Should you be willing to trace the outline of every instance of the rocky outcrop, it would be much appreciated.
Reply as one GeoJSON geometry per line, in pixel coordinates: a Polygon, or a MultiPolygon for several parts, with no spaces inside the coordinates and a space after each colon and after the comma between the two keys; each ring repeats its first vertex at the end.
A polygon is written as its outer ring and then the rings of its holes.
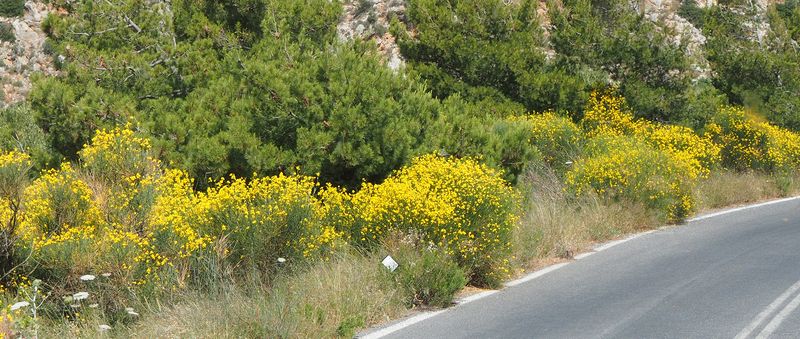
{"type": "Polygon", "coordinates": [[[13,35],[12,41],[0,41],[0,107],[6,106],[24,100],[31,87],[30,77],[35,73],[40,72],[46,75],[53,75],[57,73],[52,62],[52,57],[46,54],[44,50],[45,44],[45,35],[41,29],[41,24],[52,8],[39,2],[29,1],[25,3],[25,11],[23,17],[7,18],[0,17],[0,24],[11,28],[13,35]]]}
{"type": "Polygon", "coordinates": [[[388,67],[395,70],[402,67],[405,63],[393,36],[389,32],[389,25],[392,17],[397,17],[401,20],[405,20],[405,0],[346,0],[344,4],[344,14],[337,28],[340,39],[345,40],[358,39],[375,41],[379,50],[386,60],[388,67]]]}
{"type": "MultiPolygon", "coordinates": [[[[707,40],[700,29],[696,27],[690,22],[678,14],[678,10],[683,3],[679,0],[645,0],[640,3],[636,2],[639,6],[638,10],[647,18],[656,23],[670,34],[673,43],[678,46],[683,45],[685,48],[686,55],[691,59],[694,78],[700,79],[709,77],[711,73],[710,66],[704,55],[704,46],[707,40]]],[[[707,7],[716,5],[716,0],[696,0],[697,7],[707,7]]]]}

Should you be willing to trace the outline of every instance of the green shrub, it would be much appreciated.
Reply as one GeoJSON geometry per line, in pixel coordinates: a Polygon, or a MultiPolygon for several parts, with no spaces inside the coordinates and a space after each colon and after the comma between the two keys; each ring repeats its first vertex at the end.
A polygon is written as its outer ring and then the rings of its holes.
{"type": "Polygon", "coordinates": [[[546,112],[541,114],[531,115],[525,118],[521,121],[528,125],[532,132],[531,142],[540,150],[541,150],[548,165],[559,173],[563,173],[569,168],[569,164],[575,160],[580,156],[586,138],[580,128],[567,117],[559,116],[552,112],[546,112]]]}
{"type": "Polygon", "coordinates": [[[0,23],[0,42],[7,42],[14,43],[16,40],[15,34],[13,26],[9,23],[0,23]]]}
{"type": "Polygon", "coordinates": [[[173,5],[175,25],[162,26],[164,11],[140,1],[126,0],[124,6],[110,5],[106,2],[77,4],[72,16],[52,16],[45,23],[52,48],[67,58],[62,78],[38,78],[29,96],[39,124],[45,128],[56,151],[70,159],[77,159],[76,154],[98,128],[111,128],[134,120],[142,131],[152,136],[154,152],[162,159],[190,172],[199,188],[205,188],[209,182],[233,174],[244,177],[300,171],[309,175],[319,175],[322,180],[355,188],[363,181],[380,181],[416,154],[423,138],[424,128],[440,107],[418,80],[389,70],[368,43],[339,43],[335,29],[342,7],[338,1],[306,0],[235,1],[227,5],[214,1],[178,1],[173,5]],[[119,24],[96,12],[130,15],[143,32],[127,29],[93,37],[91,43],[71,33],[119,24]],[[108,67],[106,72],[87,65],[101,59],[108,67]]]}
{"type": "MultiPolygon", "coordinates": [[[[542,162],[541,155],[538,149],[527,141],[531,138],[531,130],[526,126],[518,121],[506,118],[503,111],[495,113],[488,111],[488,107],[479,103],[468,103],[457,96],[453,96],[444,101],[441,111],[436,119],[427,127],[424,148],[428,151],[435,151],[455,157],[480,157],[481,161],[503,171],[507,180],[513,183],[529,164],[542,162]]],[[[507,107],[498,106],[492,106],[500,111],[507,107]]],[[[513,110],[518,107],[509,106],[508,110],[513,110]]],[[[518,113],[511,111],[507,113],[518,113]]]]}
{"type": "Polygon", "coordinates": [[[687,0],[682,2],[676,13],[697,27],[701,27],[703,22],[703,17],[705,13],[704,9],[699,7],[696,0],[687,0]]]}
{"type": "Polygon", "coordinates": [[[439,307],[446,307],[451,305],[455,294],[465,285],[467,281],[465,273],[450,257],[439,250],[431,249],[431,250],[406,247],[393,255],[400,265],[395,272],[397,281],[405,292],[408,298],[406,302],[409,306],[429,305],[439,307]]]}
{"type": "Polygon", "coordinates": [[[800,59],[796,45],[792,38],[798,31],[800,12],[796,6],[796,1],[789,1],[786,4],[768,8],[766,13],[771,27],[768,35],[755,39],[750,26],[751,14],[746,3],[741,2],[728,6],[716,6],[706,9],[701,28],[707,39],[705,46],[707,59],[713,66],[714,75],[711,79],[715,87],[727,96],[730,104],[742,106],[761,115],[778,126],[800,131],[800,115],[796,114],[797,108],[800,104],[800,98],[793,94],[800,92],[800,68],[796,67],[800,59]]]}
{"type": "Polygon", "coordinates": [[[415,34],[407,34],[408,28],[396,21],[391,27],[397,38],[402,52],[409,62],[411,71],[430,83],[433,94],[443,99],[456,93],[473,101],[475,90],[484,91],[493,90],[500,96],[522,104],[529,110],[543,110],[556,107],[560,109],[575,110],[582,106],[584,97],[581,92],[588,87],[587,81],[546,61],[544,51],[547,46],[536,11],[539,5],[530,0],[510,2],[498,0],[448,1],[420,0],[409,2],[406,14],[415,34]]]}
{"type": "Polygon", "coordinates": [[[48,137],[41,128],[37,125],[34,117],[34,113],[28,105],[21,104],[8,107],[4,109],[0,109],[0,149],[8,151],[15,150],[29,154],[33,162],[34,170],[39,170],[53,166],[55,161],[53,153],[49,143],[48,137]]]}
{"type": "Polygon", "coordinates": [[[0,4],[0,16],[7,17],[12,17],[21,16],[24,12],[25,0],[3,0],[0,4]]]}

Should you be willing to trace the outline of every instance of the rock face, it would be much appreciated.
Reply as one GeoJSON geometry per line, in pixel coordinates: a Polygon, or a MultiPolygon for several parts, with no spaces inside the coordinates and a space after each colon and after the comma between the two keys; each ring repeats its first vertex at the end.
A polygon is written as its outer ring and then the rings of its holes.
{"type": "Polygon", "coordinates": [[[384,56],[388,66],[395,71],[405,64],[394,37],[388,31],[391,18],[396,16],[401,20],[405,19],[405,0],[348,0],[343,3],[344,9],[344,14],[337,28],[340,39],[345,40],[357,39],[368,40],[374,40],[377,44],[379,50],[384,56]]]}
{"type": "MultiPolygon", "coordinates": [[[[707,78],[711,75],[710,65],[705,57],[703,48],[707,40],[701,31],[686,19],[677,14],[678,10],[682,3],[680,0],[645,0],[640,3],[634,3],[640,6],[636,9],[643,13],[645,17],[654,22],[659,23],[661,27],[672,33],[672,40],[675,45],[685,44],[685,52],[692,62],[693,76],[697,79],[707,78]]],[[[697,6],[703,8],[716,5],[716,0],[696,0],[697,6]]]]}
{"type": "Polygon", "coordinates": [[[13,41],[0,41],[0,108],[24,100],[31,87],[30,78],[32,74],[39,72],[49,75],[57,74],[51,57],[44,52],[45,35],[41,29],[41,23],[53,8],[31,0],[25,3],[25,13],[22,17],[8,18],[0,17],[0,24],[11,28],[14,36],[13,41]]]}

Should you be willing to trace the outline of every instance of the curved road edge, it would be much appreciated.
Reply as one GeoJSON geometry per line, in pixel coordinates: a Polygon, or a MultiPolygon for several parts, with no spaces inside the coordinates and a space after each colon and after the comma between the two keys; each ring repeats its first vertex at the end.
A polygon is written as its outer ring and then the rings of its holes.
{"type": "Polygon", "coordinates": [[[503,289],[485,291],[455,301],[454,305],[449,308],[431,311],[424,311],[375,327],[367,329],[358,334],[355,338],[370,339],[375,339],[384,337],[423,321],[437,316],[471,302],[479,300],[504,290],[530,282],[549,273],[597,253],[648,234],[670,228],[686,226],[699,221],[710,219],[737,212],[783,203],[800,199],[800,195],[796,196],[772,200],[724,209],[699,215],[687,220],[684,224],[672,226],[664,226],[651,230],[633,234],[621,239],[599,244],[590,251],[576,255],[573,260],[548,266],[527,274],[520,278],[505,283],[503,289]]]}

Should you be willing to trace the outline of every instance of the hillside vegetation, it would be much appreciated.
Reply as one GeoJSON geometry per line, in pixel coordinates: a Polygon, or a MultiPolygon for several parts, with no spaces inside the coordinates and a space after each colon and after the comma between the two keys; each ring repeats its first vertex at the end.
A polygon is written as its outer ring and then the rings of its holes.
{"type": "MultiPolygon", "coordinates": [[[[52,0],[55,9],[41,24],[59,76],[35,76],[27,101],[0,111],[0,336],[231,337],[352,337],[359,329],[397,317],[415,306],[448,306],[465,284],[488,289],[546,260],[570,258],[590,244],[667,223],[681,223],[699,210],[797,193],[800,176],[800,59],[797,48],[800,6],[793,0],[756,11],[748,3],[731,1],[704,8],[689,0],[678,11],[708,38],[699,55],[691,55],[668,27],[631,8],[628,1],[411,0],[376,33],[397,43],[406,65],[393,70],[372,40],[341,40],[336,25],[352,11],[377,25],[370,0],[343,4],[326,0],[146,0],[80,1],[52,0]],[[769,22],[767,35],[753,33],[754,19],[769,22]],[[400,265],[391,272],[379,263],[390,254],[400,265]],[[697,71],[696,58],[706,58],[710,72],[697,71]]],[[[21,9],[9,2],[0,15],[19,15],[21,9]]]]}

